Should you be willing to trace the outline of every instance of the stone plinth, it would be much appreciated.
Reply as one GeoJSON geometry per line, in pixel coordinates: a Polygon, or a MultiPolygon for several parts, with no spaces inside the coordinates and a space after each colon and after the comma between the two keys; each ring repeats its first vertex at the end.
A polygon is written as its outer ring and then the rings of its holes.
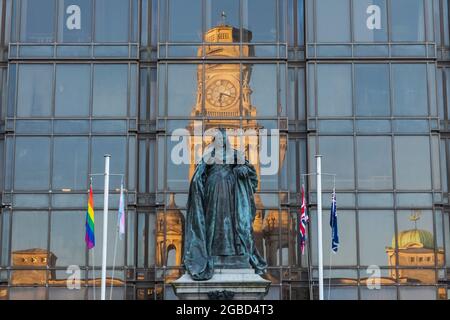
{"type": "Polygon", "coordinates": [[[211,299],[262,300],[267,293],[271,282],[262,278],[261,276],[257,275],[253,269],[215,269],[214,275],[210,280],[202,281],[194,281],[187,272],[183,276],[172,283],[176,295],[183,300],[204,300],[211,299]]]}

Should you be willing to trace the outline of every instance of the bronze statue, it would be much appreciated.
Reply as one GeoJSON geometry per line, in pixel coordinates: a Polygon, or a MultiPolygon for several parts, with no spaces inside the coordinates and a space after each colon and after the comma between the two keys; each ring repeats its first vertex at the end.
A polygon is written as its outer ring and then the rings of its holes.
{"type": "Polygon", "coordinates": [[[230,269],[245,268],[254,268],[256,273],[263,274],[268,266],[257,250],[253,235],[253,222],[255,218],[256,210],[254,195],[258,183],[256,170],[248,161],[242,153],[229,147],[229,143],[224,129],[219,129],[216,134],[213,141],[205,152],[202,159],[197,166],[191,181],[187,209],[185,244],[183,263],[186,270],[194,280],[208,280],[213,276],[215,268],[226,268],[230,269]]]}

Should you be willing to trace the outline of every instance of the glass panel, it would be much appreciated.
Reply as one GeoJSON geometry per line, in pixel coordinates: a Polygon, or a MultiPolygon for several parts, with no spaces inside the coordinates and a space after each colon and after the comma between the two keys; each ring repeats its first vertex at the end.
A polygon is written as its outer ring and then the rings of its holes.
{"type": "Polygon", "coordinates": [[[86,190],[87,186],[88,164],[88,138],[74,137],[68,137],[66,138],[54,138],[53,179],[52,186],[54,190],[86,190]]]}
{"type": "MultiPolygon", "coordinates": [[[[331,266],[351,266],[357,264],[356,257],[356,223],[354,211],[346,211],[338,209],[337,213],[338,215],[338,224],[340,245],[337,253],[335,254],[331,249],[331,227],[323,227],[323,242],[324,252],[323,261],[325,266],[329,266],[331,262],[331,266]]],[[[311,230],[317,230],[317,214],[315,210],[312,215],[311,230]]],[[[317,248],[317,235],[315,232],[311,234],[312,242],[311,244],[313,248],[317,248]]],[[[313,250],[312,254],[313,264],[317,266],[317,251],[313,250]]],[[[329,211],[327,214],[325,209],[324,212],[324,216],[329,218],[329,211]]],[[[325,195],[324,201],[331,201],[331,195],[328,200],[327,200],[325,195]]],[[[339,209],[339,199],[337,196],[337,205],[339,209]]]]}
{"type": "Polygon", "coordinates": [[[404,286],[406,287],[400,287],[400,300],[436,300],[436,288],[434,287],[408,287],[404,286]]]}
{"type": "Polygon", "coordinates": [[[276,7],[277,1],[269,0],[243,0],[242,6],[243,10],[242,17],[243,15],[243,28],[252,32],[252,42],[268,42],[270,41],[275,42],[277,39],[277,34],[276,17],[277,9],[276,7]]]}
{"type": "Polygon", "coordinates": [[[323,157],[323,172],[336,174],[336,187],[338,190],[347,189],[354,189],[354,162],[353,141],[353,137],[320,137],[319,140],[320,153],[323,157]],[[340,149],[340,153],[336,151],[340,149]]]}
{"type": "MultiPolygon", "coordinates": [[[[251,105],[256,108],[256,114],[259,116],[276,116],[278,111],[277,96],[277,69],[276,65],[264,64],[255,64],[253,65],[248,65],[251,73],[250,87],[252,91],[250,98],[251,98],[251,105]]],[[[246,101],[244,92],[244,96],[243,105],[246,101]]]]}
{"type": "Polygon", "coordinates": [[[411,137],[405,136],[395,137],[394,143],[395,151],[396,189],[413,190],[427,190],[431,189],[431,178],[430,155],[430,145],[429,138],[425,136],[413,136],[411,137]]]}
{"type": "Polygon", "coordinates": [[[121,65],[103,64],[94,66],[93,113],[94,116],[127,116],[128,97],[127,95],[128,89],[128,65],[121,65]]]}
{"type": "Polygon", "coordinates": [[[90,73],[91,70],[90,65],[56,65],[56,81],[55,104],[55,116],[89,116],[90,94],[90,90],[91,86],[90,81],[91,78],[90,73]]]}
{"type": "Polygon", "coordinates": [[[375,265],[380,266],[390,266],[395,267],[396,263],[394,248],[395,250],[395,228],[394,215],[392,211],[379,211],[359,210],[359,238],[360,244],[359,248],[360,260],[360,265],[365,266],[375,265]]]}
{"type": "Polygon", "coordinates": [[[84,241],[85,229],[85,212],[52,212],[51,219],[51,234],[50,251],[57,257],[56,266],[63,266],[76,265],[81,266],[85,265],[86,245],[84,241]]]}
{"type": "Polygon", "coordinates": [[[394,115],[403,116],[424,116],[428,115],[427,77],[427,70],[425,64],[396,64],[392,66],[392,74],[393,96],[394,94],[393,105],[394,115]]]}
{"type": "Polygon", "coordinates": [[[224,22],[228,25],[239,28],[240,24],[240,9],[239,11],[240,5],[239,0],[206,0],[206,26],[207,30],[223,23],[224,22]],[[222,17],[223,11],[226,16],[222,17]]]}
{"type": "Polygon", "coordinates": [[[318,112],[319,116],[351,116],[353,112],[352,103],[352,86],[351,65],[343,64],[334,65],[328,64],[322,64],[317,66],[317,90],[318,112]]]}
{"type": "MultiPolygon", "coordinates": [[[[117,174],[126,174],[127,150],[127,142],[125,137],[96,137],[92,139],[92,163],[91,172],[96,173],[100,173],[104,172],[104,155],[107,154],[111,155],[110,166],[110,172],[117,174]]],[[[120,187],[120,182],[121,180],[119,176],[110,176],[110,184],[112,190],[120,187]]],[[[93,183],[94,189],[103,189],[103,179],[94,178],[93,183]]]]}
{"type": "Polygon", "coordinates": [[[353,27],[355,40],[359,42],[386,42],[388,39],[387,26],[387,13],[386,0],[358,0],[353,2],[353,9],[354,25],[353,27]]]}
{"type": "Polygon", "coordinates": [[[370,289],[366,287],[362,286],[361,289],[361,299],[364,300],[396,300],[397,298],[397,288],[393,286],[392,287],[384,286],[379,289],[370,289]]]}
{"type": "Polygon", "coordinates": [[[59,15],[58,42],[70,42],[74,43],[87,42],[92,42],[92,0],[65,0],[60,2],[59,15]]]}
{"type": "Polygon", "coordinates": [[[201,42],[203,37],[202,36],[202,0],[169,0],[169,42],[201,42]]]}
{"type": "Polygon", "coordinates": [[[53,66],[49,64],[45,65],[34,64],[24,65],[25,64],[19,66],[19,73],[17,107],[17,117],[50,116],[51,112],[52,102],[53,66]]]}
{"type": "Polygon", "coordinates": [[[21,212],[17,211],[12,214],[13,219],[12,230],[12,239],[11,248],[12,254],[14,257],[15,251],[38,248],[39,249],[47,250],[48,212],[44,211],[21,212]]]}
{"type": "Polygon", "coordinates": [[[375,190],[380,189],[389,189],[393,187],[392,170],[392,162],[391,139],[390,137],[357,137],[357,155],[358,177],[358,188],[361,189],[375,190]]]}
{"type": "Polygon", "coordinates": [[[17,190],[49,190],[50,149],[50,140],[46,138],[29,137],[23,138],[16,138],[15,161],[14,188],[17,190]]]}
{"type": "Polygon", "coordinates": [[[351,39],[350,34],[350,0],[315,0],[316,10],[316,18],[317,38],[317,42],[350,42],[351,39]]]}
{"type": "Polygon", "coordinates": [[[355,64],[355,94],[356,112],[357,116],[389,116],[390,114],[389,74],[389,66],[384,64],[355,64]]]}
{"type": "Polygon", "coordinates": [[[391,35],[393,41],[425,41],[424,6],[423,0],[391,0],[391,35]]]}
{"type": "MultiPolygon", "coordinates": [[[[197,84],[197,69],[202,70],[200,65],[198,68],[196,65],[168,65],[168,72],[167,98],[168,108],[168,116],[189,116],[196,105],[196,100],[200,105],[201,110],[201,101],[198,101],[197,84]]],[[[160,83],[160,87],[165,84],[160,83]]]]}
{"type": "Polygon", "coordinates": [[[54,24],[55,4],[55,0],[42,0],[38,1],[34,0],[21,0],[21,16],[20,39],[23,42],[49,43],[54,41],[54,24]]]}
{"type": "Polygon", "coordinates": [[[95,0],[95,42],[129,42],[129,37],[130,14],[129,7],[130,5],[128,0],[95,0]]]}

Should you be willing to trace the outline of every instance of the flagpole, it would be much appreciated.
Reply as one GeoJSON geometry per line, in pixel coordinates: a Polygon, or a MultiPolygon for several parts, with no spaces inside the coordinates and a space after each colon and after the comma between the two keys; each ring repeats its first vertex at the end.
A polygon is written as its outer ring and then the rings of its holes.
{"type": "Polygon", "coordinates": [[[104,185],[104,199],[103,222],[103,235],[102,258],[102,263],[101,286],[101,300],[106,300],[106,275],[107,253],[107,242],[108,220],[108,215],[109,193],[109,186],[110,164],[110,160],[111,156],[107,154],[103,157],[105,157],[105,162],[104,185]]]}
{"type": "Polygon", "coordinates": [[[323,300],[324,296],[323,289],[323,256],[322,233],[322,178],[321,165],[321,161],[322,155],[316,155],[316,168],[317,172],[316,176],[317,184],[317,214],[318,220],[317,218],[318,246],[318,251],[319,285],[319,300],[323,300]]]}

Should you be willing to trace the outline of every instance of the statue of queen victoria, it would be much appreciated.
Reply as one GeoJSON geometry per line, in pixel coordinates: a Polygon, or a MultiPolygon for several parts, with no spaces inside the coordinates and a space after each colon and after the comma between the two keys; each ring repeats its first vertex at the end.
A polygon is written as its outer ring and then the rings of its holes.
{"type": "Polygon", "coordinates": [[[257,274],[264,274],[267,264],[257,250],[253,235],[253,222],[255,218],[256,210],[254,195],[258,183],[256,170],[245,157],[243,153],[231,148],[225,129],[218,129],[215,134],[213,142],[206,149],[201,160],[196,168],[190,184],[187,211],[185,241],[183,263],[186,270],[194,280],[207,280],[213,277],[214,269],[224,268],[228,269],[253,268],[257,274]]]}

